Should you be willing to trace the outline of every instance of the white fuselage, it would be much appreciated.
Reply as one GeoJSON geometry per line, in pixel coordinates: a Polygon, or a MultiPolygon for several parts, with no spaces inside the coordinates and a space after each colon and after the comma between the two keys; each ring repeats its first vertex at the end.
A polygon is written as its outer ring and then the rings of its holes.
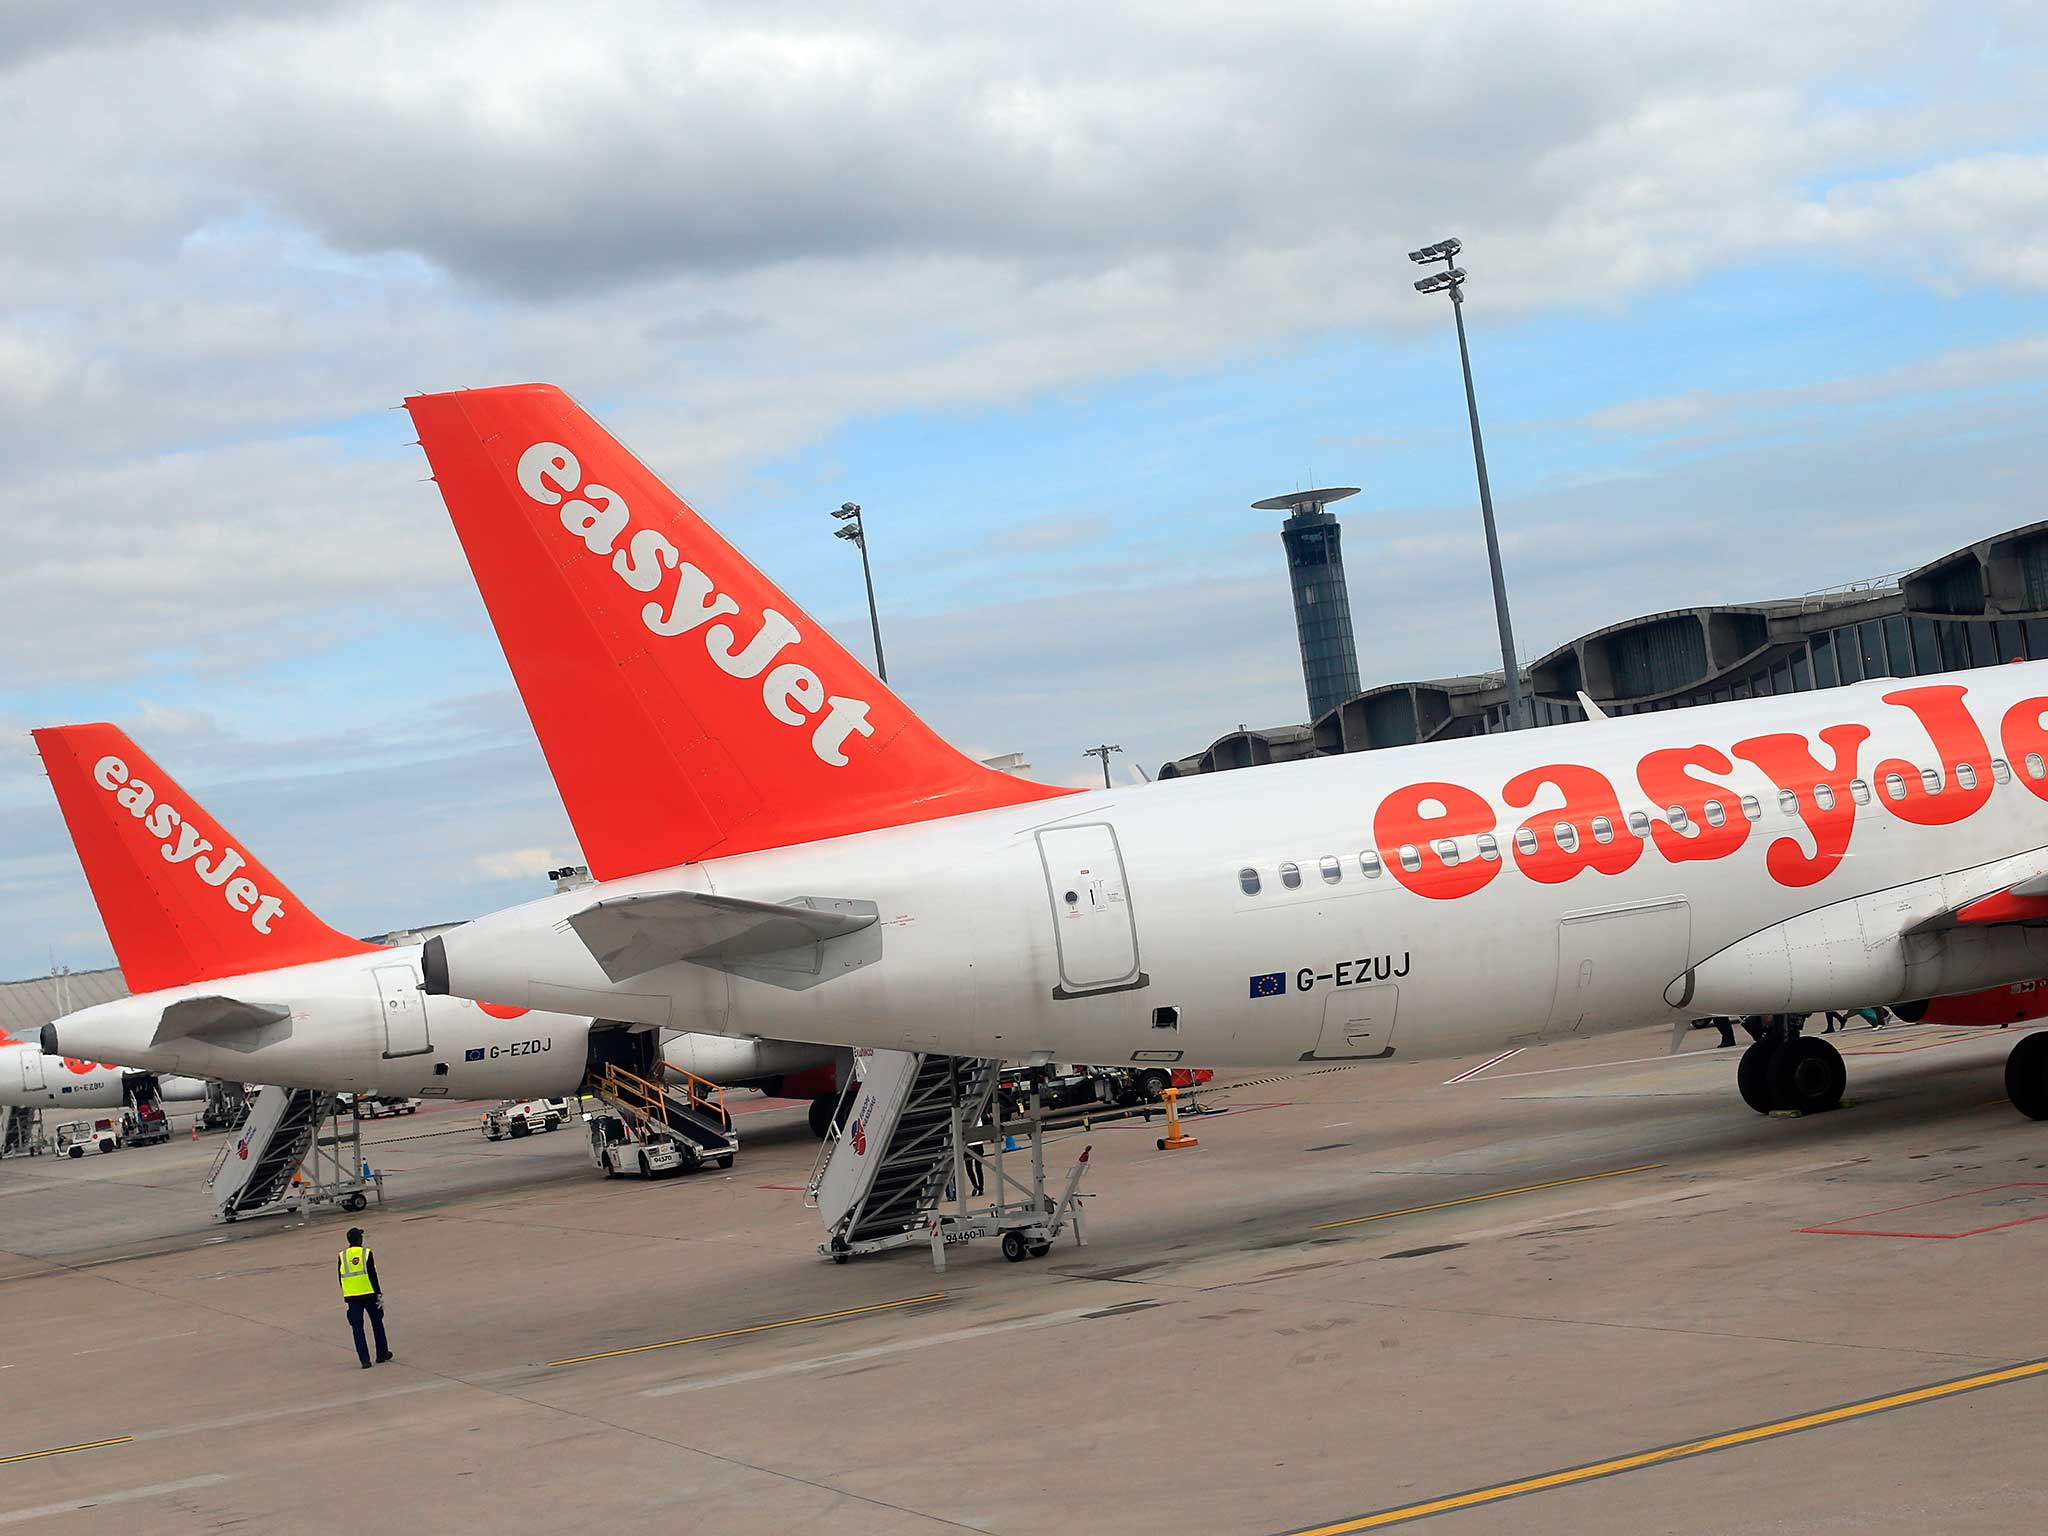
{"type": "Polygon", "coordinates": [[[1439,1057],[1689,1015],[1806,1010],[1922,997],[2043,974],[2048,937],[2016,923],[1907,936],[1907,928],[2048,868],[2047,663],[1650,714],[1114,789],[651,872],[551,896],[442,935],[449,992],[499,1003],[577,1011],[671,1028],[1020,1058],[1270,1065],[1301,1060],[1439,1057]],[[879,923],[821,946],[822,984],[793,987],[761,967],[682,962],[612,983],[565,921],[604,898],[672,890],[782,901],[804,896],[874,901],[879,923]],[[1969,770],[1954,771],[1955,730],[1938,746],[1919,710],[1883,697],[1911,690],[1933,717],[1935,692],[1963,687],[1969,770]],[[1698,747],[1727,768],[1685,766],[1705,786],[1679,794],[1663,751],[1698,747]],[[1845,745],[1856,765],[1819,796],[1845,745]],[[1937,773],[1941,791],[1921,799],[1920,770],[1937,773]],[[1403,803],[1424,819],[1387,819],[1403,803]]]}
{"type": "MultiPolygon", "coordinates": [[[[36,1043],[21,1041],[0,1041],[0,1107],[23,1109],[62,1108],[95,1109],[119,1108],[130,1102],[130,1072],[122,1067],[78,1058],[46,1055],[36,1043]]],[[[157,1094],[164,1103],[185,1103],[205,1100],[205,1082],[188,1076],[158,1076],[157,1094]]]]}
{"type": "MultiPolygon", "coordinates": [[[[414,944],[123,998],[65,1016],[54,1023],[60,1044],[138,1068],[289,1087],[379,1095],[479,1100],[573,1094],[584,1080],[593,1021],[590,1016],[481,1005],[468,999],[428,996],[420,991],[419,947],[414,944]],[[287,1007],[290,1018],[250,1029],[157,1038],[166,1009],[183,1000],[226,996],[243,1003],[287,1007]]],[[[832,1088],[834,1048],[787,1041],[675,1035],[663,1040],[661,1054],[667,1062],[724,1086],[785,1086],[808,1095],[832,1088]]],[[[63,1098],[35,1102],[79,1104],[87,1083],[71,1079],[88,1062],[50,1057],[49,1079],[71,1089],[63,1098]]],[[[111,1104],[120,1104],[120,1068],[92,1067],[92,1084],[110,1084],[111,1104]]],[[[0,1066],[0,1092],[27,1076],[0,1066]]]]}

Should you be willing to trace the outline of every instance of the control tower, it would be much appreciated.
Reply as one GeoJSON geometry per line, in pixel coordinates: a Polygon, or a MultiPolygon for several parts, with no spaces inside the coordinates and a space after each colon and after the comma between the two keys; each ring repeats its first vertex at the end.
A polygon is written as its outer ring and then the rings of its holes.
{"type": "Polygon", "coordinates": [[[1326,504],[1357,494],[1357,487],[1332,487],[1272,497],[1253,503],[1254,509],[1288,511],[1280,532],[1288,560],[1310,717],[1314,719],[1360,691],[1355,644],[1340,544],[1341,526],[1326,504]]]}

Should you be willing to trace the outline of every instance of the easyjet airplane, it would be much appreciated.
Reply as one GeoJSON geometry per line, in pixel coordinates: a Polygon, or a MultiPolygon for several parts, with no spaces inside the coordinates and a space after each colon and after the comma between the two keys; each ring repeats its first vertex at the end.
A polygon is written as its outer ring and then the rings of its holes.
{"type": "Polygon", "coordinates": [[[132,996],[69,1014],[42,1029],[43,1050],[84,1051],[132,1066],[301,1088],[471,1100],[571,1094],[600,1060],[652,1075],[657,1054],[726,1087],[760,1082],[786,1093],[816,1095],[830,1113],[835,1058],[831,1047],[681,1035],[657,1047],[659,1032],[567,1013],[423,996],[419,947],[371,945],[328,927],[114,725],[95,724],[37,730],[34,736],[132,996]]]}
{"type": "MultiPolygon", "coordinates": [[[[409,399],[413,420],[597,883],[493,915],[428,941],[422,956],[428,992],[678,1027],[1016,1058],[1209,1065],[1442,1057],[1713,1013],[1773,1015],[1946,997],[2048,973],[2048,664],[2025,664],[1300,762],[1129,788],[1069,791],[1020,782],[958,754],[561,391],[528,384],[409,399]]],[[[1754,1108],[1824,1109],[1840,1102],[1844,1065],[1829,1043],[1783,1023],[1741,1059],[1740,1088],[1754,1108]]],[[[2017,1107],[2048,1118],[2048,1032],[2019,1041],[2006,1074],[2017,1107]]]]}
{"type": "Polygon", "coordinates": [[[119,1066],[46,1054],[36,1042],[17,1040],[0,1031],[0,1107],[24,1109],[111,1109],[132,1104],[154,1084],[155,1097],[165,1104],[204,1101],[205,1083],[197,1078],[127,1070],[119,1066]]]}

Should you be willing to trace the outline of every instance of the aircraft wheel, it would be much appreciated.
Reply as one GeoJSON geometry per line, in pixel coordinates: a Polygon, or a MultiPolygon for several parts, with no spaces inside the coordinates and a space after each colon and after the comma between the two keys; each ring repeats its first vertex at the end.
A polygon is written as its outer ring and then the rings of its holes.
{"type": "Polygon", "coordinates": [[[2005,1086],[2009,1099],[2019,1112],[2033,1120],[2048,1120],[2048,1033],[2036,1033],[2021,1037],[2009,1054],[2005,1070],[2005,1086]]]}
{"type": "Polygon", "coordinates": [[[832,1122],[832,1117],[838,1101],[838,1094],[822,1094],[813,1098],[808,1109],[808,1123],[813,1137],[823,1140],[832,1122]]]}
{"type": "Polygon", "coordinates": [[[1839,1107],[1846,1085],[1846,1067],[1837,1049],[1825,1039],[1801,1035],[1785,1040],[1772,1055],[1768,1071],[1769,1089],[1778,1107],[1812,1115],[1839,1107]]]}
{"type": "Polygon", "coordinates": [[[1757,1113],[1767,1115],[1778,1107],[1771,1089],[1770,1072],[1771,1061],[1776,1049],[1776,1041],[1756,1040],[1746,1047],[1738,1062],[1737,1087],[1744,1102],[1757,1113]]]}

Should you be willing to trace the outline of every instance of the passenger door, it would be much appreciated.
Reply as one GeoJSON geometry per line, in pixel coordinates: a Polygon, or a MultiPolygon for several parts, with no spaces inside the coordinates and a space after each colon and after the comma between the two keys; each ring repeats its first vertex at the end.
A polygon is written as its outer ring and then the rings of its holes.
{"type": "Polygon", "coordinates": [[[1113,828],[1104,823],[1046,828],[1037,834],[1053,917],[1059,976],[1053,995],[1061,999],[1145,986],[1148,982],[1140,968],[1138,942],[1122,858],[1113,828]]]}
{"type": "Polygon", "coordinates": [[[385,1039],[383,1056],[388,1059],[424,1054],[431,1050],[424,999],[418,976],[407,967],[375,967],[374,974],[381,1000],[385,1039]]]}

